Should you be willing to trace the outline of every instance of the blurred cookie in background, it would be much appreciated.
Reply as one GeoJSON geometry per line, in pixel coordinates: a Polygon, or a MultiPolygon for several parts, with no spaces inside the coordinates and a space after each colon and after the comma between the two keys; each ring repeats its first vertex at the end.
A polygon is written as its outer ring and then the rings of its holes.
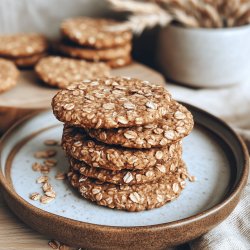
{"type": "Polygon", "coordinates": [[[42,57],[46,55],[49,46],[46,37],[40,34],[32,33],[17,33],[19,34],[5,35],[0,35],[0,57],[7,59],[11,61],[21,68],[26,67],[33,67],[42,57]]]}
{"type": "Polygon", "coordinates": [[[83,60],[78,60],[69,58],[65,58],[57,56],[49,56],[43,58],[39,61],[35,67],[35,71],[40,79],[45,83],[51,86],[57,87],[63,89],[67,88],[70,84],[76,81],[80,81],[88,79],[90,80],[92,79],[110,76],[110,67],[103,63],[93,62],[87,62],[83,60]]]}
{"type": "Polygon", "coordinates": [[[100,18],[77,17],[65,20],[61,25],[61,32],[63,39],[58,43],[55,46],[56,51],[62,54],[70,57],[83,59],[88,61],[103,62],[113,68],[121,67],[130,64],[132,61],[131,55],[132,47],[132,33],[129,29],[124,27],[121,22],[108,19],[100,18]]]}
{"type": "Polygon", "coordinates": [[[1,59],[0,57],[0,93],[4,92],[12,88],[13,87],[17,84],[17,80],[19,76],[19,71],[16,67],[14,63],[5,59],[1,59]]]}

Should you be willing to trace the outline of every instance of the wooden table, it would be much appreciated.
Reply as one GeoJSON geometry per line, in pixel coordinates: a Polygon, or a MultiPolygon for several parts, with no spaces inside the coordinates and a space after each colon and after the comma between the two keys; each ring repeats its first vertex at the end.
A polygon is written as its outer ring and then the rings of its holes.
{"type": "Polygon", "coordinates": [[[0,250],[43,250],[52,249],[48,245],[48,241],[49,239],[31,229],[18,219],[10,210],[7,206],[3,199],[0,193],[0,250]]]}

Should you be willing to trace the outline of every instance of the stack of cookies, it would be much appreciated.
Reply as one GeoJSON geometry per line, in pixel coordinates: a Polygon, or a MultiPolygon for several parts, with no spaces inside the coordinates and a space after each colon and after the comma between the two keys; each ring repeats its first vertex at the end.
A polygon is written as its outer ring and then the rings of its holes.
{"type": "Polygon", "coordinates": [[[160,207],[178,197],[185,185],[185,180],[188,176],[186,167],[182,159],[182,145],[181,140],[190,133],[193,127],[193,119],[191,113],[183,106],[172,99],[170,94],[164,87],[151,84],[142,80],[120,77],[111,77],[74,83],[65,90],[60,91],[53,99],[52,104],[54,115],[61,121],[65,123],[62,139],[62,146],[69,158],[70,168],[68,175],[71,185],[76,188],[83,197],[103,206],[130,211],[140,211],[160,207]]]}
{"type": "Polygon", "coordinates": [[[87,60],[87,61],[104,62],[113,68],[124,66],[130,64],[131,60],[132,38],[132,34],[130,30],[120,30],[121,26],[119,22],[107,19],[96,19],[84,17],[79,17],[77,18],[69,19],[63,22],[61,26],[61,31],[63,38],[57,45],[57,49],[63,54],[70,57],[87,60]]]}
{"type": "Polygon", "coordinates": [[[46,54],[48,47],[48,43],[46,39],[43,35],[30,33],[24,33],[22,34],[8,35],[4,35],[0,36],[0,57],[10,60],[18,66],[23,68],[32,67],[46,54]]]}

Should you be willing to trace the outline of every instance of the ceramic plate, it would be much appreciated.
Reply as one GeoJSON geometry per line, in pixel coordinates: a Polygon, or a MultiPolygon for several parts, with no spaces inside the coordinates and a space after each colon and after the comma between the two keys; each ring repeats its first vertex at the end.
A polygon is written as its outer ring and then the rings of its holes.
{"type": "Polygon", "coordinates": [[[178,199],[160,208],[137,213],[114,210],[96,205],[82,198],[70,187],[68,182],[55,179],[56,172],[67,172],[68,163],[60,146],[45,146],[43,142],[48,139],[60,141],[62,133],[62,124],[55,119],[51,111],[44,112],[25,119],[13,127],[4,137],[1,144],[1,182],[4,196],[9,206],[20,218],[37,231],[68,244],[92,249],[122,249],[134,247],[144,249],[152,248],[156,249],[179,244],[199,236],[209,230],[227,217],[236,205],[241,191],[246,182],[248,167],[248,160],[247,151],[243,143],[228,126],[216,118],[198,109],[188,105],[195,118],[195,127],[191,134],[183,140],[183,158],[187,165],[190,174],[196,176],[196,182],[188,182],[186,187],[178,199]],[[49,172],[50,182],[57,194],[56,199],[50,203],[44,204],[29,199],[30,192],[41,192],[41,184],[37,184],[36,180],[41,174],[32,170],[32,163],[38,160],[33,157],[35,152],[52,148],[57,150],[56,158],[59,164],[49,172]]]}

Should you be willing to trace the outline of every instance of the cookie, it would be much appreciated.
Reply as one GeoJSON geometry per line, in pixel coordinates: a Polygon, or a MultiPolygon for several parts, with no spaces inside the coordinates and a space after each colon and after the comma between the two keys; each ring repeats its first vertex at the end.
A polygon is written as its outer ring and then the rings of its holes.
{"type": "Polygon", "coordinates": [[[30,33],[25,34],[5,35],[0,36],[0,54],[1,56],[14,57],[23,57],[30,56],[36,54],[42,53],[46,51],[48,47],[48,43],[46,39],[43,35],[30,33]]]}
{"type": "Polygon", "coordinates": [[[8,60],[4,59],[0,59],[0,93],[8,90],[16,85],[19,74],[19,70],[16,68],[15,64],[8,60]]]}
{"type": "MultiPolygon", "coordinates": [[[[58,87],[64,89],[68,87],[72,82],[78,81],[86,79],[93,79],[102,77],[106,77],[110,75],[110,68],[103,63],[95,63],[87,62],[82,60],[78,60],[60,57],[50,56],[51,57],[46,57],[40,60],[38,64],[36,65],[35,70],[41,80],[50,85],[58,87]]],[[[79,93],[80,95],[80,90],[79,93]]]]}
{"type": "Polygon", "coordinates": [[[23,68],[32,67],[37,64],[38,61],[42,58],[46,56],[46,53],[38,53],[40,54],[35,54],[30,56],[24,57],[15,57],[17,58],[11,57],[7,59],[10,60],[18,66],[18,67],[23,68]]]}
{"type": "Polygon", "coordinates": [[[112,68],[117,68],[121,67],[126,66],[132,63],[132,58],[129,54],[128,56],[122,57],[121,57],[114,59],[106,61],[104,62],[112,68]]]}
{"type": "Polygon", "coordinates": [[[83,175],[81,175],[77,172],[69,172],[68,175],[70,182],[73,187],[77,188],[80,194],[85,198],[97,203],[99,205],[122,210],[126,210],[131,212],[147,210],[160,207],[169,202],[177,198],[185,186],[186,175],[184,174],[187,172],[185,164],[181,163],[177,171],[173,174],[165,175],[160,179],[153,183],[149,183],[138,185],[115,185],[113,184],[100,182],[94,179],[86,177],[83,175]]]}
{"type": "Polygon", "coordinates": [[[149,82],[143,81],[137,79],[122,77],[113,77],[94,80],[86,80],[73,84],[66,89],[58,92],[52,101],[53,112],[57,119],[68,124],[88,128],[112,128],[138,126],[148,124],[156,121],[166,115],[168,107],[171,101],[171,95],[164,87],[157,85],[150,84],[149,82]]]}
{"type": "Polygon", "coordinates": [[[90,138],[82,128],[78,128],[65,125],[64,127],[62,139],[62,146],[66,153],[72,157],[78,160],[83,161],[92,167],[96,167],[113,170],[130,169],[147,169],[154,166],[158,164],[164,165],[172,158],[179,154],[180,150],[182,150],[180,141],[175,144],[158,149],[159,148],[146,149],[142,150],[130,149],[108,145],[102,143],[94,140],[90,138]]]}
{"type": "Polygon", "coordinates": [[[97,18],[97,19],[85,17],[78,17],[76,18],[68,19],[64,21],[61,25],[61,32],[63,36],[76,43],[80,45],[92,47],[100,49],[103,48],[111,48],[125,44],[131,41],[132,37],[132,32],[129,30],[120,30],[115,27],[119,27],[121,23],[113,20],[107,19],[97,18]]]}
{"type": "Polygon", "coordinates": [[[72,57],[77,58],[94,61],[106,61],[114,59],[128,57],[131,51],[131,44],[128,43],[124,45],[112,48],[104,49],[94,49],[76,46],[70,45],[72,44],[62,43],[58,43],[57,45],[57,49],[63,54],[72,57]]]}
{"type": "Polygon", "coordinates": [[[70,167],[75,171],[77,171],[84,176],[99,180],[99,181],[111,183],[119,185],[125,184],[130,185],[149,183],[156,181],[161,178],[165,175],[175,171],[178,167],[181,155],[181,150],[180,154],[169,161],[165,165],[159,164],[155,166],[148,169],[138,170],[130,171],[132,170],[125,170],[115,171],[99,168],[91,167],[84,162],[83,161],[79,161],[69,156],[70,167]]]}
{"type": "Polygon", "coordinates": [[[192,129],[194,124],[192,114],[183,106],[176,101],[172,101],[171,105],[170,105],[166,115],[160,120],[156,123],[149,124],[144,126],[132,127],[128,128],[106,129],[93,129],[87,130],[89,135],[94,138],[105,143],[109,144],[113,144],[120,145],[124,147],[133,148],[143,148],[162,147],[180,140],[186,136],[190,133],[192,129]]]}

